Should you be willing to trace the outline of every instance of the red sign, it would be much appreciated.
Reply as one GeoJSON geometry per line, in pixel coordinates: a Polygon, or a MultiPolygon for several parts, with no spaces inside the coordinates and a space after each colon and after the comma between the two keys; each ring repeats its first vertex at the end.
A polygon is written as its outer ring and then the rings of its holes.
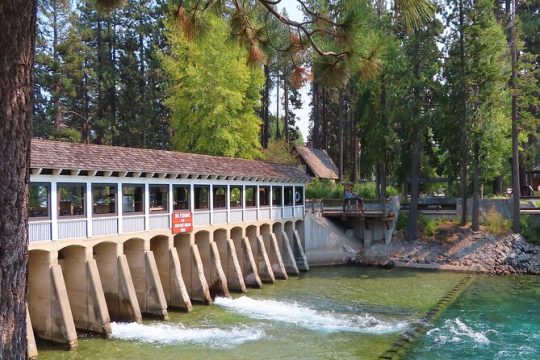
{"type": "Polygon", "coordinates": [[[193,226],[192,213],[187,210],[182,210],[184,211],[179,211],[172,214],[172,234],[184,233],[188,233],[193,230],[193,226]]]}

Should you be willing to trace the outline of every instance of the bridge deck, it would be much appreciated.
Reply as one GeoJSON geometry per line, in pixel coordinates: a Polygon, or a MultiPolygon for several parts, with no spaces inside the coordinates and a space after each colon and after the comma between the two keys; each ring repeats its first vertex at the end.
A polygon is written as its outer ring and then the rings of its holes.
{"type": "MultiPolygon", "coordinates": [[[[370,218],[385,218],[385,213],[381,210],[366,210],[356,209],[343,211],[343,207],[327,207],[325,206],[322,210],[322,215],[326,217],[346,217],[355,218],[359,217],[370,218]]],[[[394,213],[390,210],[386,210],[386,218],[394,218],[394,213]]]]}

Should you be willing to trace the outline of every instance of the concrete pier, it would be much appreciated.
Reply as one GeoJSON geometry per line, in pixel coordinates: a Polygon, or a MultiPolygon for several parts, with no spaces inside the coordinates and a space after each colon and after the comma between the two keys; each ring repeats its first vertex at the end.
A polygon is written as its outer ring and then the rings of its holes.
{"type": "Polygon", "coordinates": [[[74,320],[75,328],[82,330],[100,333],[106,336],[110,334],[110,319],[96,262],[86,248],[79,246],[69,246],[59,251],[59,265],[61,266],[71,310],[74,320]]]}
{"type": "Polygon", "coordinates": [[[93,248],[94,256],[100,276],[110,318],[115,321],[142,322],[142,317],[135,289],[126,257],[123,253],[119,254],[118,244],[106,242],[97,245],[93,248]]]}
{"type": "Polygon", "coordinates": [[[60,265],[56,264],[57,258],[57,253],[51,253],[43,251],[30,251],[29,256],[29,279],[28,308],[34,333],[39,337],[43,339],[62,344],[72,349],[77,347],[77,335],[65,284],[60,265]]]}
{"type": "Polygon", "coordinates": [[[274,233],[269,233],[268,235],[269,239],[268,244],[268,256],[276,279],[287,280],[288,278],[287,272],[285,267],[278,242],[276,237],[274,233]]]}
{"type": "Polygon", "coordinates": [[[254,241],[257,248],[257,256],[256,261],[259,275],[263,283],[275,283],[275,278],[269,258],[266,249],[262,235],[257,235],[254,241]]]}
{"type": "Polygon", "coordinates": [[[257,267],[251,246],[251,242],[247,236],[242,238],[242,244],[244,261],[243,262],[244,265],[243,272],[245,284],[248,286],[252,286],[258,288],[262,288],[262,282],[259,276],[258,272],[257,267]]]}
{"type": "Polygon", "coordinates": [[[172,235],[158,231],[131,233],[113,236],[94,237],[90,240],[80,239],[67,240],[45,244],[33,244],[30,250],[29,261],[28,342],[31,356],[35,356],[34,336],[73,348],[77,346],[77,329],[99,333],[108,336],[111,332],[110,321],[142,322],[142,314],[167,320],[169,308],[191,311],[193,301],[205,304],[212,304],[212,296],[229,296],[229,289],[244,292],[247,286],[260,288],[264,282],[273,283],[277,279],[286,279],[290,273],[298,273],[295,257],[302,256],[296,253],[302,250],[301,237],[292,222],[285,227],[282,222],[220,228],[216,226],[202,231],[172,235]],[[285,228],[289,229],[294,239],[291,247],[285,228]],[[276,236],[275,230],[281,231],[276,236]]]}
{"type": "Polygon", "coordinates": [[[38,351],[37,348],[34,334],[31,321],[30,315],[28,310],[28,306],[27,305],[26,312],[26,318],[27,340],[27,354],[29,359],[36,359],[38,355],[38,351]]]}
{"type": "Polygon", "coordinates": [[[281,249],[283,249],[284,259],[284,265],[288,274],[291,275],[299,275],[299,270],[295,259],[293,250],[287,234],[284,230],[281,233],[281,238],[282,244],[281,249]]]}

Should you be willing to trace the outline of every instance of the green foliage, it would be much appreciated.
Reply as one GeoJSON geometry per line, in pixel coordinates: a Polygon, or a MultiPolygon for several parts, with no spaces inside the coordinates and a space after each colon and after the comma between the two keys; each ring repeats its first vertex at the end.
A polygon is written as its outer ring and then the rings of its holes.
{"type": "MultiPolygon", "coordinates": [[[[315,179],[310,182],[306,188],[306,198],[317,199],[342,199],[344,195],[344,187],[342,184],[338,184],[326,179],[321,180],[319,179],[315,179]]],[[[353,188],[353,192],[357,194],[364,199],[369,200],[373,200],[378,198],[377,194],[376,185],[374,182],[366,182],[368,183],[354,184],[353,188]]],[[[387,186],[387,196],[395,196],[400,194],[394,186],[387,186]]]]}
{"type": "Polygon", "coordinates": [[[525,215],[521,215],[521,225],[522,231],[521,233],[525,239],[529,242],[540,246],[540,218],[537,216],[525,215]]]}
{"type": "Polygon", "coordinates": [[[233,157],[254,158],[261,156],[259,138],[260,121],[255,110],[259,105],[259,92],[263,84],[263,74],[261,70],[249,66],[246,62],[246,50],[228,40],[229,30],[226,22],[208,13],[208,25],[212,29],[195,41],[189,41],[182,33],[178,32],[173,21],[167,24],[167,37],[171,46],[171,54],[162,54],[162,66],[169,77],[168,87],[169,93],[165,103],[171,111],[172,142],[175,150],[233,157]]]}
{"type": "Polygon", "coordinates": [[[439,227],[439,220],[419,214],[419,230],[425,234],[426,235],[430,237],[434,236],[436,234],[439,227]]]}
{"type": "Polygon", "coordinates": [[[271,140],[269,143],[268,148],[263,150],[263,155],[262,159],[270,162],[296,165],[298,162],[297,160],[291,152],[289,147],[287,143],[284,139],[279,139],[277,140],[271,140]]]}
{"type": "MultiPolygon", "coordinates": [[[[420,233],[428,237],[434,237],[438,232],[441,226],[448,221],[444,219],[436,219],[420,214],[419,213],[418,220],[418,229],[420,233]]],[[[408,217],[409,211],[400,211],[396,226],[396,230],[400,231],[401,230],[403,231],[407,229],[408,222],[409,215],[408,217]]]]}
{"type": "Polygon", "coordinates": [[[344,189],[341,184],[335,184],[333,181],[325,179],[313,179],[306,188],[306,199],[343,199],[344,189]]]}
{"type": "Polygon", "coordinates": [[[488,211],[483,217],[482,221],[486,227],[487,231],[492,234],[497,235],[503,235],[508,233],[511,227],[511,221],[503,217],[501,213],[497,211],[493,206],[488,211]]]}
{"type": "MultiPolygon", "coordinates": [[[[372,182],[366,182],[364,183],[354,184],[353,191],[365,199],[378,199],[376,183],[372,182]]],[[[399,195],[399,191],[393,186],[390,185],[386,187],[386,196],[395,196],[399,195]]]]}
{"type": "Polygon", "coordinates": [[[408,211],[401,211],[400,210],[399,215],[396,225],[396,230],[399,231],[403,231],[407,228],[408,220],[408,211]]]}

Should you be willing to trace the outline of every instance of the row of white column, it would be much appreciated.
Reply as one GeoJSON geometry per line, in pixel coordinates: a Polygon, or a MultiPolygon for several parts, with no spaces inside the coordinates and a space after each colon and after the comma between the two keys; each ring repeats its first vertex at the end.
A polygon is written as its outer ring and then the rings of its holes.
{"type": "MultiPolygon", "coordinates": [[[[58,240],[58,210],[57,181],[51,181],[51,232],[52,240],[58,240]]],[[[87,236],[93,237],[92,226],[93,217],[92,198],[92,183],[86,182],[86,214],[87,236]]],[[[116,183],[117,187],[117,212],[115,216],[118,220],[117,230],[119,235],[123,233],[123,183],[116,183]]],[[[304,187],[298,187],[292,186],[292,198],[293,217],[298,216],[303,216],[303,214],[296,214],[295,207],[304,205],[305,191],[304,187]],[[295,197],[297,189],[301,189],[302,193],[302,205],[296,205],[295,197]]],[[[150,200],[149,183],[144,183],[144,230],[150,230],[150,200]]],[[[210,219],[210,225],[214,224],[214,212],[213,195],[214,185],[210,183],[208,192],[209,202],[209,207],[210,219]]],[[[231,218],[230,195],[231,185],[226,184],[226,201],[227,221],[229,224],[231,218]]],[[[173,212],[173,184],[168,184],[168,210],[167,214],[171,216],[173,212]]],[[[190,209],[195,212],[198,211],[195,207],[195,184],[189,184],[190,190],[190,209]]],[[[246,212],[245,197],[246,185],[241,185],[242,189],[242,195],[241,199],[242,207],[242,219],[246,219],[246,212]]],[[[266,186],[270,189],[269,194],[269,200],[270,220],[274,217],[273,212],[272,191],[277,186],[266,186]]],[[[260,208],[260,185],[255,186],[256,207],[258,215],[260,208]]],[[[284,191],[286,186],[278,186],[281,190],[281,209],[285,208],[285,200],[284,191]]],[[[107,216],[100,216],[101,219],[107,216]]],[[[164,215],[162,213],[155,215],[164,215]]],[[[69,218],[64,219],[69,221],[69,218]]]]}

